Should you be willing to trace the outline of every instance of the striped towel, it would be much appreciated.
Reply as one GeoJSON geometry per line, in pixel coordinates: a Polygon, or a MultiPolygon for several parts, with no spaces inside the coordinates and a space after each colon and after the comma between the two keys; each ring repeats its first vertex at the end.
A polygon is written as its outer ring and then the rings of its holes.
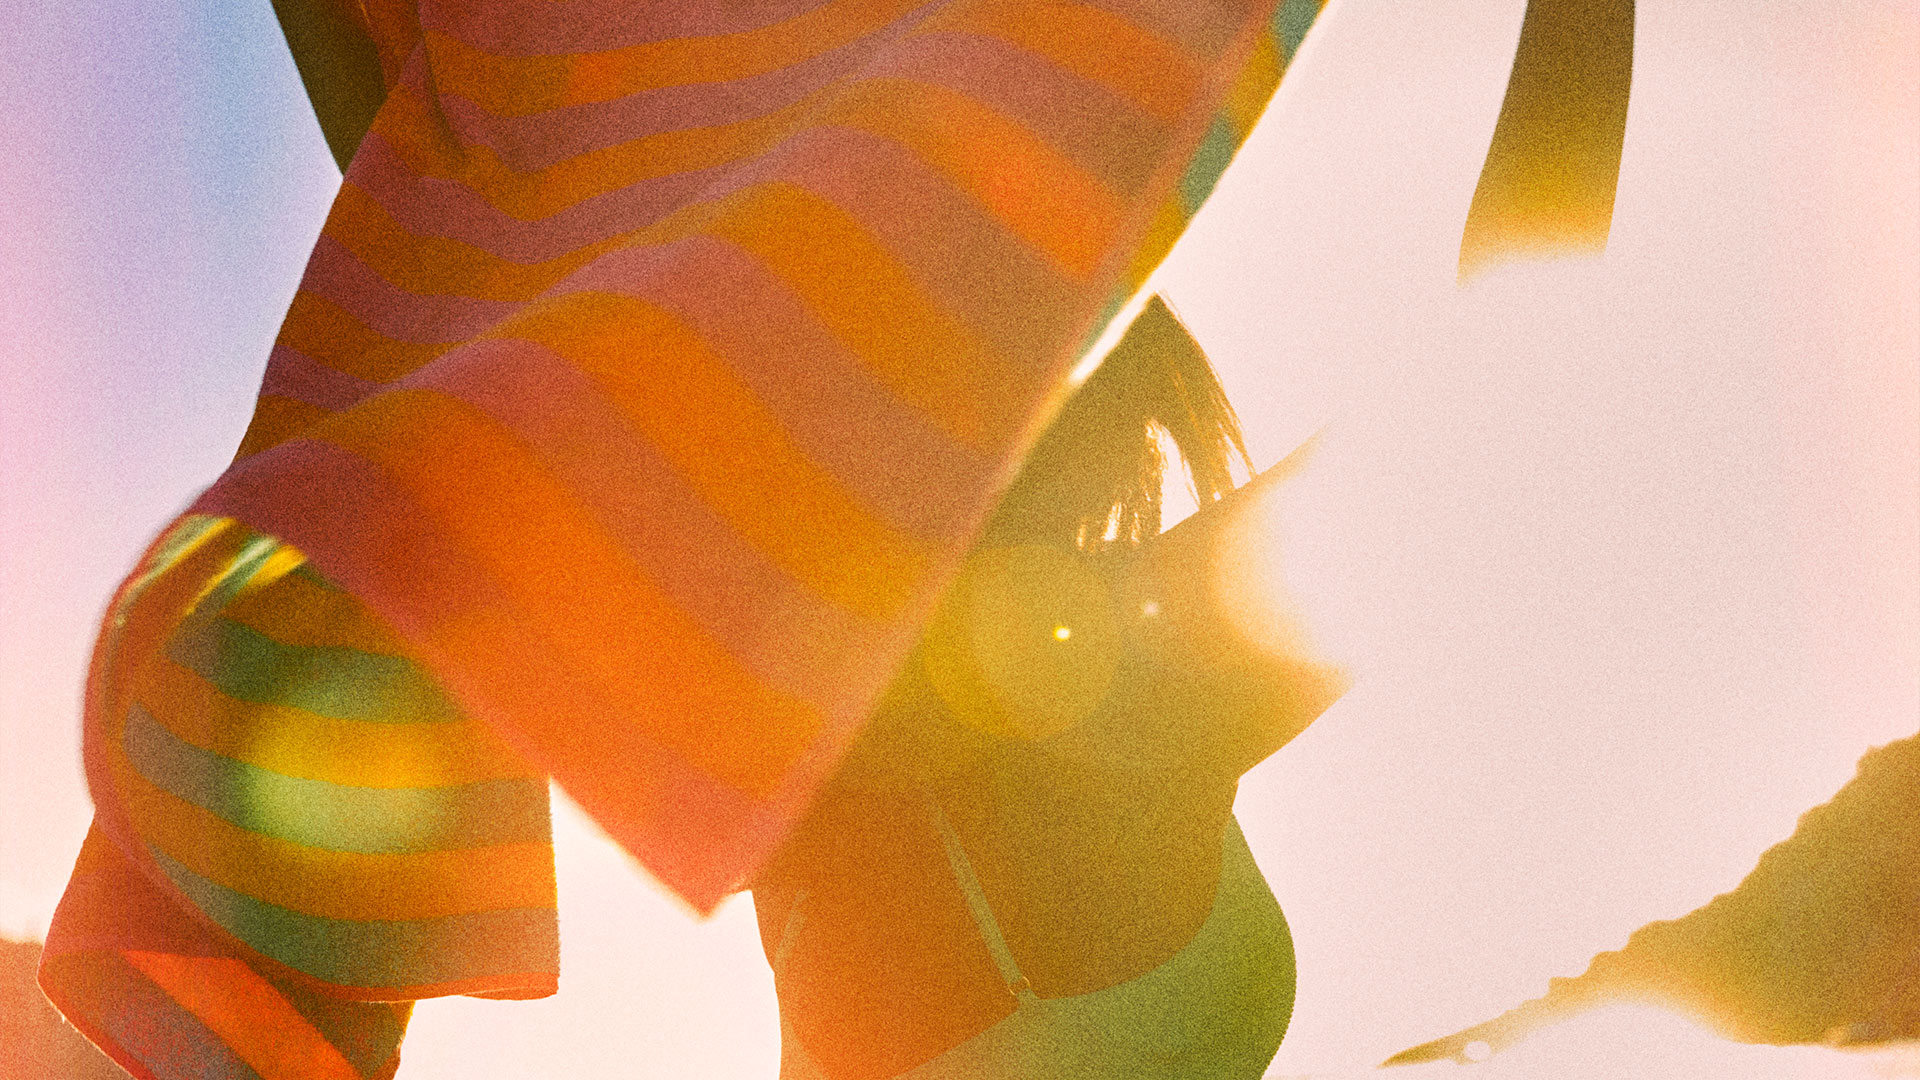
{"type": "Polygon", "coordinates": [[[1258,115],[1318,0],[1227,3],[838,0],[818,5],[570,3],[423,5],[423,35],[354,158],[276,346],[240,460],[195,507],[287,541],[390,624],[456,699],[503,732],[669,886],[703,910],[741,884],[783,835],[854,734],[1072,362],[1164,254],[1258,115]]]}
{"type": "Polygon", "coordinates": [[[1078,358],[1167,252],[1265,106],[1322,0],[469,0],[460,4],[291,0],[288,30],[311,88],[328,62],[379,76],[380,93],[314,94],[337,150],[371,116],[271,357],[255,417],[234,466],[152,548],[110,607],[88,685],[85,749],[97,818],[48,942],[42,984],[69,1017],[137,1077],[369,1078],[392,1074],[411,999],[449,992],[523,997],[552,992],[557,967],[544,779],[551,774],[616,839],[698,910],[748,881],[838,762],[1078,358]]]}

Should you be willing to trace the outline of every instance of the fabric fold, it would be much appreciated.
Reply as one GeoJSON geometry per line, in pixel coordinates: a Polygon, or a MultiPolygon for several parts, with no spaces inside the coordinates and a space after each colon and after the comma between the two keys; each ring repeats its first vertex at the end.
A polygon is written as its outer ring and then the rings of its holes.
{"type": "Polygon", "coordinates": [[[43,953],[41,984],[64,1015],[136,1077],[301,1077],[376,1080],[392,1075],[412,999],[451,992],[523,998],[551,993],[557,977],[557,928],[546,780],[487,728],[463,715],[367,609],[311,571],[297,552],[226,519],[187,516],[157,542],[110,607],[89,679],[85,761],[98,812],[43,953]]]}

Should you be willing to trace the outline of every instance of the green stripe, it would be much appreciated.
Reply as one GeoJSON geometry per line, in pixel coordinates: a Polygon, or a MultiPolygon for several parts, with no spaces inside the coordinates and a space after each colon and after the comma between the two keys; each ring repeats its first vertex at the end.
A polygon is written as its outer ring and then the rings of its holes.
{"type": "Polygon", "coordinates": [[[1275,12],[1271,24],[1271,31],[1279,47],[1284,64],[1290,64],[1306,34],[1316,20],[1321,10],[1323,0],[1285,0],[1275,12]]]}
{"type": "Polygon", "coordinates": [[[362,1002],[329,997],[294,984],[289,980],[268,978],[270,982],[295,1009],[364,1076],[374,1077],[399,1049],[411,1010],[412,1002],[362,1002]]]}
{"type": "Polygon", "coordinates": [[[328,718],[377,722],[450,722],[462,716],[426,674],[405,657],[368,653],[346,647],[289,645],[229,619],[215,618],[198,627],[184,628],[168,645],[169,658],[204,677],[225,696],[244,702],[296,708],[328,718]]]}
{"type": "Polygon", "coordinates": [[[196,541],[223,526],[227,519],[202,515],[187,515],[156,542],[153,553],[137,569],[122,592],[120,601],[110,613],[110,622],[117,628],[124,624],[126,616],[148,587],[177,563],[196,541]]]}
{"type": "Polygon", "coordinates": [[[234,936],[258,952],[307,975],[338,986],[371,989],[433,985],[488,977],[558,972],[557,912],[551,908],[513,908],[426,920],[362,921],[326,919],[267,904],[198,876],[150,845],[151,856],[187,900],[234,936]]]}
{"type": "Polygon", "coordinates": [[[298,577],[319,588],[333,592],[345,592],[340,587],[315,569],[310,562],[303,562],[288,573],[290,577],[298,577]]]}
{"type": "Polygon", "coordinates": [[[168,731],[137,704],[130,708],[122,742],[129,761],[142,776],[168,792],[248,831],[311,847],[364,854],[401,854],[550,840],[547,785],[540,779],[505,779],[442,787],[380,788],[351,786],[285,775],[196,748],[168,731]]]}
{"type": "Polygon", "coordinates": [[[1192,159],[1180,184],[1180,195],[1189,218],[1197,212],[1233,159],[1243,139],[1224,112],[1216,116],[1208,133],[1192,159]]]}

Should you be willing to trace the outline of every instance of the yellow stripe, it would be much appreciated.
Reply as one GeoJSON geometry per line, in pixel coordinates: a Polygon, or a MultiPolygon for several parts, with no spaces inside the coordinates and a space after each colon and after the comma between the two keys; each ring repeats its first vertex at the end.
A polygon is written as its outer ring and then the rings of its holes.
{"type": "Polygon", "coordinates": [[[222,612],[224,617],[258,631],[283,644],[311,647],[338,647],[382,655],[405,656],[409,653],[398,637],[376,616],[344,590],[332,589],[304,575],[282,576],[268,588],[251,591],[233,600],[222,612]]]}
{"type": "Polygon", "coordinates": [[[1165,199],[1156,213],[1145,235],[1129,261],[1125,280],[1128,294],[1137,291],[1170,251],[1189,221],[1183,200],[1177,193],[1165,199]]]}
{"type": "Polygon", "coordinates": [[[288,776],[370,788],[428,788],[499,779],[532,778],[541,775],[485,725],[473,720],[451,723],[374,723],[326,718],[293,708],[238,702],[221,694],[197,674],[164,660],[143,671],[134,697],[168,730],[187,743],[216,754],[288,776]]]}
{"type": "Polygon", "coordinates": [[[110,614],[109,633],[102,641],[108,667],[98,686],[100,697],[87,704],[101,719],[102,733],[110,743],[119,740],[133,685],[147,667],[166,662],[163,646],[214,576],[253,535],[227,518],[222,520],[166,560],[143,569],[141,579],[131,586],[125,599],[110,614]]]}
{"type": "Polygon", "coordinates": [[[555,906],[551,845],[533,843],[407,854],[362,854],[315,849],[247,831],[156,787],[134,772],[117,750],[110,757],[115,783],[142,838],[199,876],[263,902],[320,917],[349,920],[416,920],[502,909],[555,906]]]}
{"type": "Polygon", "coordinates": [[[1228,118],[1238,136],[1243,139],[1250,133],[1269,103],[1282,78],[1284,65],[1277,42],[1271,34],[1262,33],[1257,36],[1252,52],[1222,103],[1222,111],[1228,118]]]}

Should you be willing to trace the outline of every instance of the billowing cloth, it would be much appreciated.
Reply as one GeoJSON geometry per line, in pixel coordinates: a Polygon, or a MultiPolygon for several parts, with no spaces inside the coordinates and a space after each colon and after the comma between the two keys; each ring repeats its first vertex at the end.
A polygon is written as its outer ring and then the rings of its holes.
{"type": "Polygon", "coordinates": [[[388,622],[456,700],[504,733],[669,886],[703,909],[737,886],[772,849],[853,734],[1073,360],[1169,246],[1257,116],[1300,29],[1299,4],[1178,5],[844,0],[814,6],[575,3],[424,6],[424,36],[355,157],[275,348],[241,459],[196,506],[284,540],[388,622]]]}
{"type": "MultiPolygon", "coordinates": [[[[357,151],[271,356],[255,417],[234,466],[157,542],[111,605],[87,687],[87,766],[98,817],[48,941],[42,985],[75,1023],[138,1077],[376,1077],[392,1074],[410,1000],[435,994],[538,995],[555,985],[552,866],[540,789],[549,774],[662,881],[703,911],[753,875],[836,765],[1080,355],[1170,247],[1266,104],[1321,0],[778,0],[774,3],[532,0],[405,4],[330,6],[326,33],[364,32],[386,93],[357,151]]],[[[331,134],[352,129],[353,99],[342,99],[331,134]]]]}
{"type": "Polygon", "coordinates": [[[452,992],[528,998],[554,991],[558,948],[546,778],[488,728],[462,714],[367,609],[314,573],[292,549],[226,519],[188,515],[155,546],[109,610],[90,687],[87,768],[99,811],[45,949],[42,984],[69,1019],[138,1076],[314,1076],[339,1080],[390,1075],[413,998],[452,992]]]}
{"type": "Polygon", "coordinates": [[[1920,1038],[1920,886],[1920,735],[1877,748],[1861,759],[1856,777],[1829,802],[1804,814],[1792,836],[1769,850],[1736,889],[1677,919],[1652,923],[1634,932],[1623,949],[1598,955],[1580,977],[1551,979],[1547,994],[1465,1031],[1403,1051],[1388,1064],[1451,1058],[1464,1061],[1469,1044],[1483,1042],[1495,1052],[1596,1005],[1619,1001],[1649,1002],[1690,1014],[1727,1037],[1750,1043],[1865,1045],[1920,1038]]]}

